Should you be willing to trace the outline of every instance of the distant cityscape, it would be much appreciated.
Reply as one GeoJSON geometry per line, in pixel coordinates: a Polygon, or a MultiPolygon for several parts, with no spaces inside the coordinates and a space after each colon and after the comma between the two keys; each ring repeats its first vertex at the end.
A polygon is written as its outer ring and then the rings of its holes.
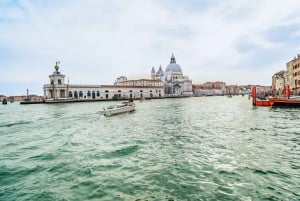
{"type": "MultiPolygon", "coordinates": [[[[197,96],[213,96],[236,95],[247,95],[251,93],[251,85],[226,85],[226,83],[222,81],[211,81],[200,84],[192,84],[192,80],[188,76],[183,75],[181,66],[176,61],[174,54],[172,54],[169,64],[164,71],[160,65],[156,71],[154,66],[152,67],[149,78],[143,79],[128,80],[126,76],[119,76],[112,85],[103,85],[99,84],[89,85],[70,84],[65,82],[65,75],[60,72],[59,62],[56,62],[54,67],[55,71],[49,75],[50,82],[43,86],[44,95],[40,96],[32,94],[28,94],[19,96],[10,96],[0,95],[0,101],[6,100],[11,102],[16,101],[44,101],[79,100],[114,100],[150,98],[184,97],[197,96]]],[[[282,70],[276,73],[272,77],[272,86],[258,86],[258,95],[259,92],[270,95],[281,95],[283,87],[289,85],[292,93],[299,95],[300,75],[300,56],[299,54],[286,64],[286,70],[282,70]]]]}

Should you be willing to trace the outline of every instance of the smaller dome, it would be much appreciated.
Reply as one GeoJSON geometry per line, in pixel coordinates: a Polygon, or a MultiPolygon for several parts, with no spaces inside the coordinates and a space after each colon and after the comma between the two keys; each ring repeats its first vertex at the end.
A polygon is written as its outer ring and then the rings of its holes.
{"type": "Polygon", "coordinates": [[[156,73],[156,77],[163,77],[164,75],[164,71],[162,69],[161,64],[159,68],[159,69],[156,73]]]}

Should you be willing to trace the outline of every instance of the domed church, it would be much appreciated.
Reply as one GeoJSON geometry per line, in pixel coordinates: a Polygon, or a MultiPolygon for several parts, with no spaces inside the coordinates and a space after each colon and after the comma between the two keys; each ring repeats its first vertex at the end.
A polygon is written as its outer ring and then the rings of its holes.
{"type": "Polygon", "coordinates": [[[155,74],[155,70],[153,66],[151,73],[152,80],[153,79],[159,79],[164,82],[164,88],[165,96],[191,96],[192,94],[192,81],[188,76],[184,76],[182,72],[181,66],[177,64],[175,58],[173,53],[171,57],[170,63],[166,68],[165,72],[163,71],[161,65],[159,68],[157,72],[155,74]]]}

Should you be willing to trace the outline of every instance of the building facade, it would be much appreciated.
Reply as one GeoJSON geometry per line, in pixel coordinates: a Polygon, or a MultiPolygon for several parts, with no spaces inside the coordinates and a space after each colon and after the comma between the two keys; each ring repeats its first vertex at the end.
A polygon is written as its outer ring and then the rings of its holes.
{"type": "Polygon", "coordinates": [[[195,96],[208,96],[221,95],[225,95],[226,93],[226,83],[224,82],[219,81],[215,82],[206,82],[202,84],[193,84],[193,92],[195,96]]]}
{"type": "Polygon", "coordinates": [[[295,56],[294,59],[290,61],[286,64],[287,68],[287,73],[288,71],[287,78],[287,79],[293,94],[295,95],[299,95],[300,93],[300,54],[298,54],[296,58],[295,56]]]}
{"type": "Polygon", "coordinates": [[[192,88],[192,81],[188,76],[184,76],[181,68],[176,62],[176,60],[173,54],[172,54],[170,62],[171,63],[167,66],[165,71],[163,71],[161,65],[159,68],[157,72],[155,73],[155,68],[153,67],[151,71],[151,77],[152,79],[156,79],[162,81],[164,85],[164,92],[165,96],[191,96],[193,95],[192,88]]]}
{"type": "Polygon", "coordinates": [[[287,71],[281,70],[283,71],[280,71],[276,73],[272,76],[272,83],[273,95],[280,96],[282,95],[282,91],[286,85],[290,84],[288,83],[287,82],[287,71]]]}
{"type": "Polygon", "coordinates": [[[110,85],[87,85],[73,84],[65,83],[65,75],[61,74],[59,70],[58,61],[55,66],[55,70],[53,74],[49,75],[50,80],[50,84],[45,84],[43,88],[44,92],[44,100],[54,101],[59,100],[75,99],[76,100],[102,100],[106,99],[110,100],[125,99],[131,98],[135,99],[144,98],[157,98],[164,97],[164,93],[163,82],[159,80],[145,79],[129,80],[124,76],[119,77],[114,84],[110,85]]]}

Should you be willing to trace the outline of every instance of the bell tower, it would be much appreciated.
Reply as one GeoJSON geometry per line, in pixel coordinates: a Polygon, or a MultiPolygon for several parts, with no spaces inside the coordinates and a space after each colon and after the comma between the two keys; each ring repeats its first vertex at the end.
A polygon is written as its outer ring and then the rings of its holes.
{"type": "Polygon", "coordinates": [[[151,79],[155,80],[153,79],[155,79],[155,69],[156,68],[152,67],[151,74],[151,79]]]}
{"type": "Polygon", "coordinates": [[[67,98],[68,89],[68,85],[65,84],[65,75],[61,74],[61,73],[59,70],[60,67],[59,66],[60,62],[58,61],[57,61],[54,67],[55,71],[50,75],[49,74],[50,84],[44,86],[44,93],[46,97],[51,99],[56,100],[60,99],[67,98]]]}

